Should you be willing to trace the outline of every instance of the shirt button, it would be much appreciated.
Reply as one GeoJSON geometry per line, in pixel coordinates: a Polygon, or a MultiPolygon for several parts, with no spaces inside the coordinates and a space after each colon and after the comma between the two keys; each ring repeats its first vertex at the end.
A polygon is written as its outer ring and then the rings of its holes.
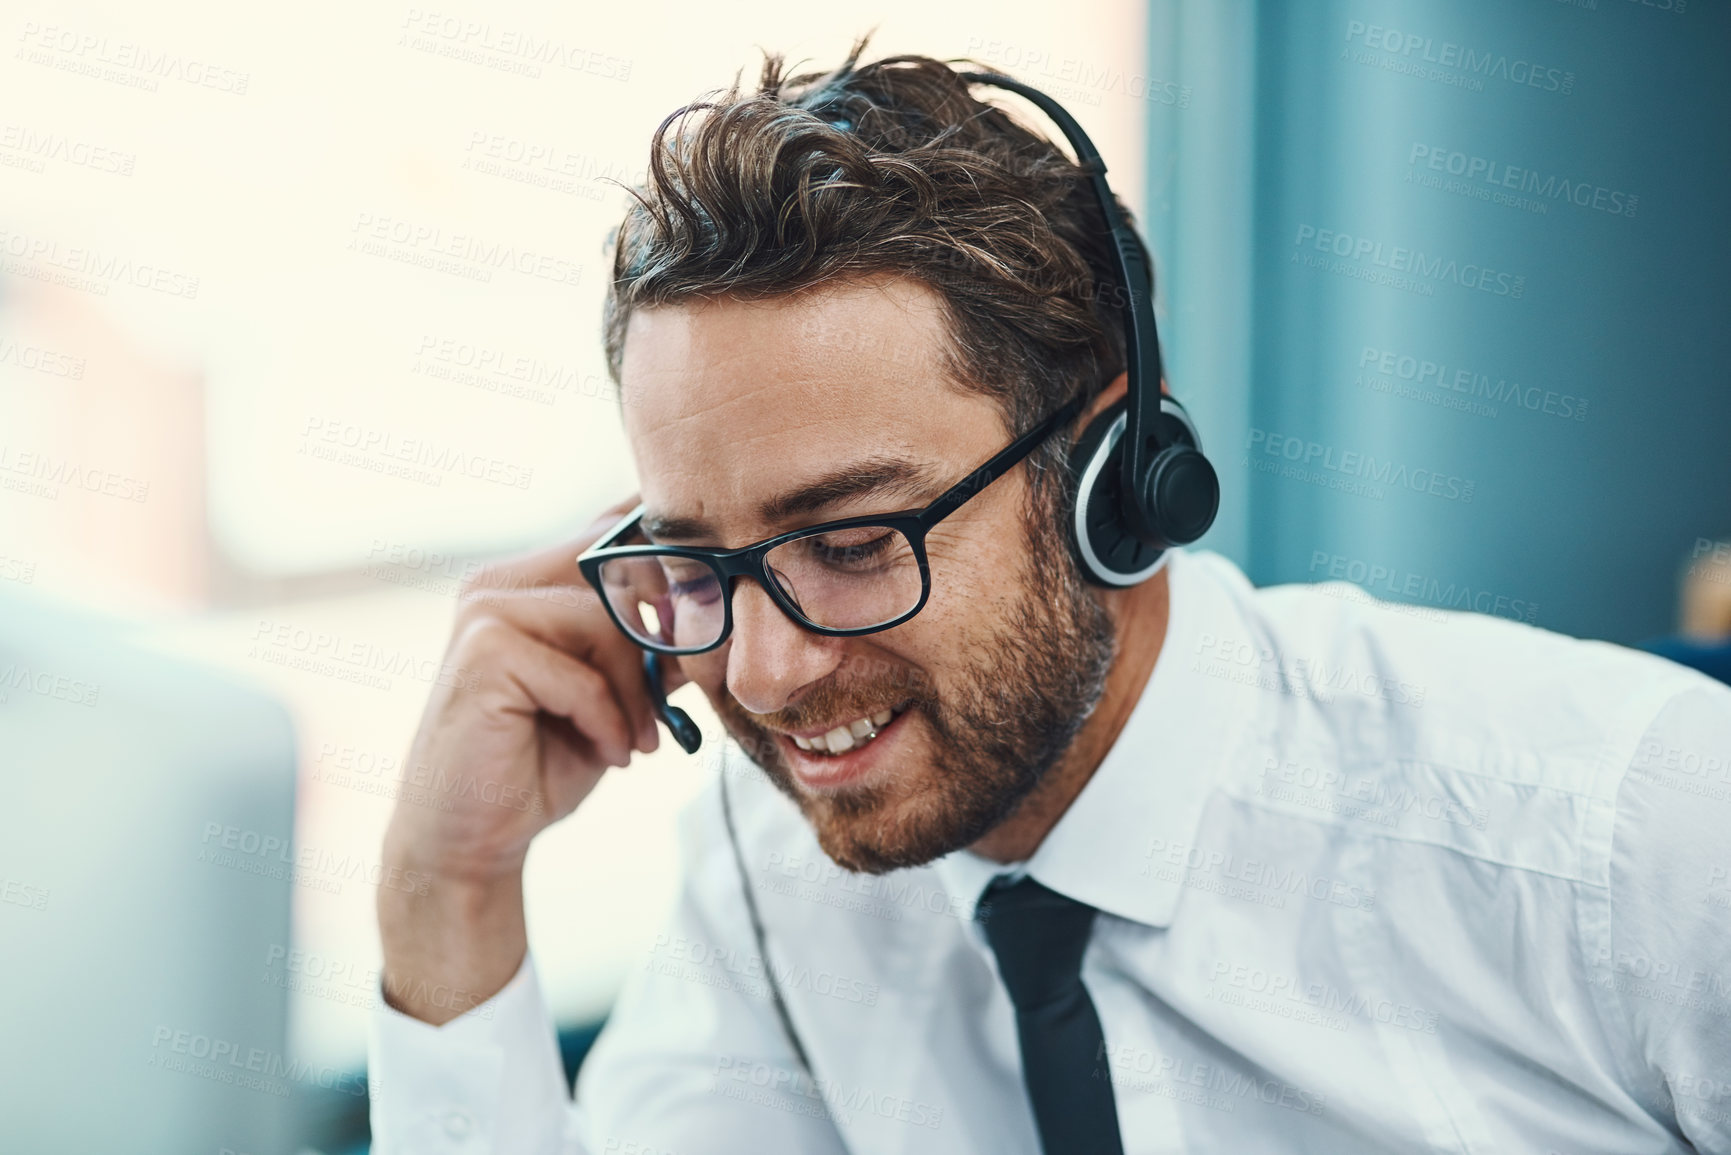
{"type": "Polygon", "coordinates": [[[449,1111],[443,1118],[443,1128],[448,1137],[456,1140],[460,1140],[467,1137],[472,1129],[469,1115],[460,1111],[449,1111]]]}

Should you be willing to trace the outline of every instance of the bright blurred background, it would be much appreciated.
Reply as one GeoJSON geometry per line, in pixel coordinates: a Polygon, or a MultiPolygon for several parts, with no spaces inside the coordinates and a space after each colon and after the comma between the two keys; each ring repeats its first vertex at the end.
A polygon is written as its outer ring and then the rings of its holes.
{"type": "MultiPolygon", "coordinates": [[[[0,965],[8,979],[1,1019],[0,1150],[346,1151],[363,1140],[365,1022],[379,955],[372,915],[380,839],[463,579],[485,559],[569,538],[636,484],[598,342],[607,239],[663,115],[760,67],[762,48],[825,68],[874,27],[873,52],[968,56],[1047,89],[1085,124],[1154,245],[1171,384],[1197,418],[1226,490],[1213,547],[1263,582],[1339,580],[1418,607],[1478,610],[1632,645],[1674,634],[1707,649],[1731,631],[1731,360],[1729,16],[1704,0],[1502,0],[1284,3],[1229,0],[696,5],[303,6],[269,13],[189,3],[23,3],[4,16],[0,96],[0,790],[0,965]],[[264,1054],[262,1079],[235,1078],[235,1054],[264,1054]]],[[[562,1024],[593,1023],[655,936],[676,882],[672,817],[712,769],[663,744],[538,842],[529,875],[531,942],[562,1024]]]]}

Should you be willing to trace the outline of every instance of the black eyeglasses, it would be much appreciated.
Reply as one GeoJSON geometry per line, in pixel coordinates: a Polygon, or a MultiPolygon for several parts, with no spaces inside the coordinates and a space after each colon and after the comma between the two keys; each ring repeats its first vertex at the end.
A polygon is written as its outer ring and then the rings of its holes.
{"type": "Polygon", "coordinates": [[[924,540],[931,529],[1019,462],[1079,411],[1080,398],[1068,402],[921,510],[848,518],[797,529],[733,551],[650,544],[641,529],[642,505],[576,560],[585,578],[596,589],[617,627],[637,644],[662,654],[691,655],[717,648],[731,634],[733,579],[744,577],[757,581],[783,611],[805,628],[824,637],[857,636],[891,628],[912,618],[927,603],[931,585],[924,540]]]}

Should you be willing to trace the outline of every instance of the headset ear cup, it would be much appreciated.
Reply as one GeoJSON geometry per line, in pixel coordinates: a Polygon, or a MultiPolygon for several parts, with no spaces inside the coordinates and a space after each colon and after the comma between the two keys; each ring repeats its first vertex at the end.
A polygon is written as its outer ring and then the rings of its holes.
{"type": "MultiPolygon", "coordinates": [[[[1069,540],[1083,574],[1093,584],[1119,588],[1135,585],[1152,576],[1164,562],[1165,547],[1147,542],[1134,533],[1123,513],[1126,499],[1122,489],[1121,437],[1126,424],[1127,401],[1122,399],[1107,408],[1088,425],[1070,452],[1069,465],[1075,495],[1073,513],[1066,523],[1069,540]]],[[[1173,464],[1183,463],[1191,473],[1206,473],[1210,487],[1206,499],[1182,504],[1206,504],[1206,510],[1193,510],[1173,519],[1186,541],[1199,537],[1213,519],[1219,493],[1212,469],[1200,452],[1194,428],[1179,403],[1163,396],[1160,416],[1173,464]]],[[[1184,489],[1196,488],[1193,477],[1184,489]]]]}
{"type": "Polygon", "coordinates": [[[1118,456],[1108,437],[1114,424],[1123,413],[1126,404],[1121,400],[1098,415],[1089,423],[1070,450],[1068,462],[1073,504],[1065,520],[1066,535],[1074,557],[1085,578],[1093,585],[1110,585],[1088,540],[1087,525],[1112,503],[1096,483],[1098,479],[1114,476],[1118,473],[1118,456]]]}
{"type": "Polygon", "coordinates": [[[1120,399],[1092,420],[1070,451],[1069,465],[1075,496],[1072,514],[1067,520],[1067,535],[1083,576],[1092,584],[1110,587],[1126,587],[1140,582],[1157,570],[1162,550],[1146,544],[1134,535],[1122,516],[1121,437],[1125,424],[1126,401],[1120,399]]]}
{"type": "Polygon", "coordinates": [[[1190,443],[1170,444],[1156,456],[1147,473],[1147,499],[1154,509],[1161,538],[1169,546],[1188,545],[1202,536],[1214,521],[1219,505],[1219,485],[1217,475],[1205,456],[1190,443]]]}
{"type": "Polygon", "coordinates": [[[1069,457],[1071,505],[1064,513],[1065,538],[1070,544],[1070,554],[1091,585],[1105,585],[1089,547],[1085,547],[1085,527],[1092,513],[1098,513],[1094,501],[1094,486],[1084,480],[1112,472],[1106,466],[1116,459],[1109,448],[1102,449],[1113,422],[1123,409],[1123,402],[1118,402],[1094,417],[1071,447],[1069,457]],[[1103,457],[1103,461],[1094,464],[1095,457],[1103,457]]]}
{"type": "Polygon", "coordinates": [[[1218,475],[1202,451],[1197,430],[1182,405],[1169,396],[1162,396],[1160,404],[1160,440],[1164,448],[1155,456],[1145,476],[1144,498],[1165,547],[1190,545],[1208,531],[1219,511],[1220,491],[1218,475]]]}

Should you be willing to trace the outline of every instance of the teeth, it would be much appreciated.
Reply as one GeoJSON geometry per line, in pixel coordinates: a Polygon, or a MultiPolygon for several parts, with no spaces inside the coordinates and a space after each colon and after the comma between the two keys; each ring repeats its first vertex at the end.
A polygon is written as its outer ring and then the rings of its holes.
{"type": "Polygon", "coordinates": [[[876,738],[879,731],[895,717],[894,710],[887,709],[843,725],[838,725],[822,735],[806,738],[791,735],[793,743],[800,749],[828,753],[839,754],[864,745],[876,738]]]}

